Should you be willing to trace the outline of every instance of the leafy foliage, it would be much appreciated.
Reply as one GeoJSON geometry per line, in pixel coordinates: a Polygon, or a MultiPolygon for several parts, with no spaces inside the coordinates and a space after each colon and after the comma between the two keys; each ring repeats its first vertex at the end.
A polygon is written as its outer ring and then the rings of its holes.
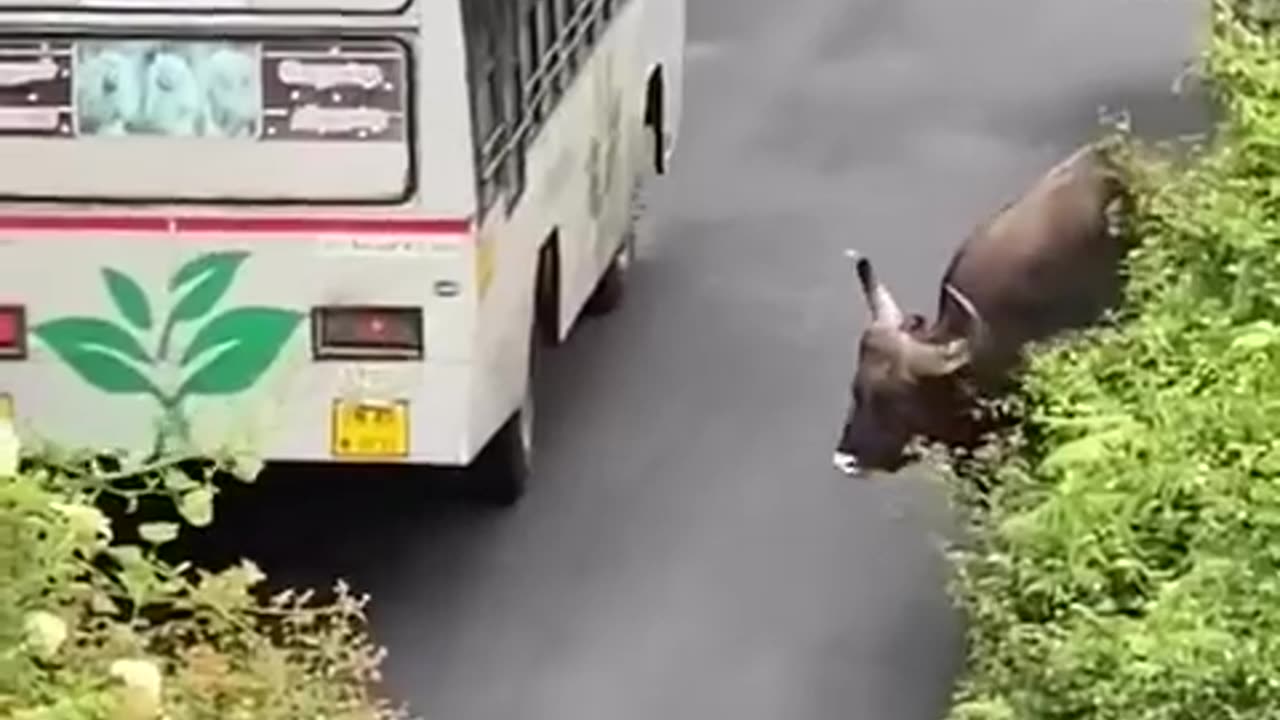
{"type": "Polygon", "coordinates": [[[11,425],[0,421],[0,718],[11,720],[202,720],[328,718],[332,720],[400,720],[405,714],[373,696],[382,652],[370,645],[363,632],[365,598],[356,597],[342,584],[329,604],[314,603],[311,594],[287,592],[265,600],[256,595],[263,576],[250,562],[217,574],[162,562],[156,548],[177,538],[182,525],[174,520],[142,524],[140,544],[121,543],[111,522],[96,508],[96,499],[119,495],[134,503],[144,496],[171,498],[183,515],[198,525],[212,521],[212,470],[192,475],[176,460],[110,470],[96,459],[58,455],[27,461],[17,474],[11,425]]]}
{"type": "Polygon", "coordinates": [[[189,397],[237,394],[251,388],[275,362],[301,323],[302,312],[270,307],[238,307],[210,316],[231,287],[249,254],[240,250],[202,254],[180,266],[167,281],[169,311],[162,326],[154,333],[153,301],[137,281],[119,269],[105,268],[101,271],[107,293],[124,324],[94,317],[62,317],[37,324],[31,331],[83,381],[104,392],[114,394],[150,395],[166,414],[158,449],[175,433],[181,441],[189,426],[182,407],[189,397]],[[181,326],[197,322],[194,334],[174,369],[172,356],[174,335],[181,326]],[[154,340],[154,353],[144,348],[144,340],[154,340]],[[163,378],[176,377],[176,386],[163,378]]]}
{"type": "Polygon", "coordinates": [[[1130,258],[1129,296],[1119,321],[1040,348],[1011,405],[1024,421],[971,459],[942,457],[970,525],[966,547],[955,549],[957,595],[970,617],[969,670],[957,694],[951,720],[1226,720],[1280,718],[1280,359],[1280,32],[1269,24],[1277,5],[1267,0],[1233,3],[1220,0],[1214,5],[1213,34],[1203,67],[1227,115],[1213,143],[1182,160],[1132,141],[1124,152],[1137,198],[1130,226],[1141,242],[1130,258]]]}

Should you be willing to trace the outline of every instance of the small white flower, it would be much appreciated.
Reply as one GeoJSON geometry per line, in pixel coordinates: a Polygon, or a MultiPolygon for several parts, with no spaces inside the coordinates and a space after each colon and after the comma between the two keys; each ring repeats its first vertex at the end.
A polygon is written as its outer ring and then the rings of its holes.
{"type": "Polygon", "coordinates": [[[46,611],[35,611],[27,614],[24,620],[25,641],[28,648],[39,657],[46,658],[56,653],[68,636],[68,629],[65,622],[58,616],[46,611]]]}
{"type": "Polygon", "coordinates": [[[123,699],[119,717],[131,720],[157,717],[161,711],[162,679],[161,672],[155,663],[148,660],[130,659],[119,659],[112,663],[109,671],[111,676],[122,681],[124,686],[123,699]]]}
{"type": "Polygon", "coordinates": [[[142,659],[118,659],[112,663],[109,671],[111,676],[119,679],[128,687],[141,690],[158,701],[162,690],[162,677],[159,669],[153,661],[142,659]]]}
{"type": "Polygon", "coordinates": [[[55,503],[50,504],[54,509],[62,513],[69,521],[74,532],[80,537],[91,542],[102,541],[110,542],[113,536],[109,519],[99,510],[92,506],[76,504],[55,503]]]}

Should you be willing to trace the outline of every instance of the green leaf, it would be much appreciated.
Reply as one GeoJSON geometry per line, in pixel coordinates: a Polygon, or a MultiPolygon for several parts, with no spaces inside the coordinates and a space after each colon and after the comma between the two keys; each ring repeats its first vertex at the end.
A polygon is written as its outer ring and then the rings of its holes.
{"type": "Polygon", "coordinates": [[[142,566],[146,564],[146,560],[141,548],[133,545],[121,545],[109,548],[106,552],[122,566],[122,570],[126,570],[132,567],[142,566]]]}
{"type": "Polygon", "coordinates": [[[45,322],[33,328],[33,334],[51,348],[53,352],[86,382],[107,393],[130,394],[149,393],[159,395],[153,383],[138,370],[122,358],[126,358],[148,365],[152,362],[146,352],[132,335],[118,326],[100,319],[83,317],[70,317],[45,322]]]}
{"type": "Polygon", "coordinates": [[[1231,348],[1249,351],[1261,349],[1280,341],[1280,329],[1269,321],[1263,320],[1251,324],[1240,331],[1231,344],[1231,348]]]}
{"type": "Polygon", "coordinates": [[[1042,470],[1053,470],[1069,465],[1089,464],[1103,459],[1109,451],[1112,443],[1125,440],[1131,433],[1130,426],[1122,426],[1113,429],[1092,433],[1061,444],[1046,456],[1041,463],[1042,470]]]}
{"type": "Polygon", "coordinates": [[[246,307],[228,311],[212,319],[199,330],[180,361],[184,367],[209,352],[216,351],[213,357],[183,383],[177,395],[216,395],[237,393],[251,387],[276,359],[303,317],[301,313],[276,308],[246,307]]]}
{"type": "Polygon", "coordinates": [[[179,535],[180,527],[178,524],[170,522],[150,522],[139,525],[139,535],[146,541],[153,544],[158,545],[170,542],[176,539],[179,535]]]}
{"type": "Polygon", "coordinates": [[[149,330],[153,323],[151,307],[145,293],[137,283],[127,275],[111,268],[104,268],[102,272],[110,295],[121,315],[137,330],[149,330]]]}
{"type": "Polygon", "coordinates": [[[187,522],[196,527],[205,527],[212,523],[214,494],[212,489],[207,487],[200,487],[184,494],[178,504],[178,511],[187,522]]]}
{"type": "Polygon", "coordinates": [[[1036,420],[1055,430],[1069,429],[1092,430],[1108,429],[1123,425],[1130,425],[1136,422],[1129,413],[1094,413],[1068,416],[1042,415],[1037,415],[1036,420]]]}
{"type": "Polygon", "coordinates": [[[109,615],[119,612],[119,608],[110,596],[99,591],[92,594],[89,601],[91,610],[95,613],[109,615]]]}
{"type": "Polygon", "coordinates": [[[113,575],[123,588],[131,601],[138,604],[144,603],[157,589],[161,581],[156,572],[156,568],[150,563],[140,547],[133,545],[108,547],[105,552],[121,566],[113,575]]]}
{"type": "Polygon", "coordinates": [[[186,287],[186,291],[175,305],[170,315],[170,322],[189,321],[208,314],[229,289],[241,265],[250,254],[240,251],[231,251],[206,254],[198,257],[182,266],[169,280],[169,289],[174,292],[186,287]]]}
{"type": "Polygon", "coordinates": [[[178,467],[168,467],[163,473],[163,484],[166,489],[176,492],[181,492],[200,487],[200,484],[191,478],[186,471],[178,467]]]}
{"type": "Polygon", "coordinates": [[[230,472],[237,479],[245,483],[254,483],[261,473],[265,465],[262,459],[256,455],[240,454],[232,457],[229,466],[230,472]]]}

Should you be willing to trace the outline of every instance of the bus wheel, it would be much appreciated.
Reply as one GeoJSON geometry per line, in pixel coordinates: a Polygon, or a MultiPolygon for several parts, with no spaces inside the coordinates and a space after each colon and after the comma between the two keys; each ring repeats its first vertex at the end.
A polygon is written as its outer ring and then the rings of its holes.
{"type": "Polygon", "coordinates": [[[524,397],[519,407],[499,429],[479,455],[472,468],[472,477],[476,498],[485,505],[504,508],[515,505],[524,495],[533,470],[534,394],[534,372],[538,342],[537,336],[534,332],[531,342],[530,368],[524,397]]]}

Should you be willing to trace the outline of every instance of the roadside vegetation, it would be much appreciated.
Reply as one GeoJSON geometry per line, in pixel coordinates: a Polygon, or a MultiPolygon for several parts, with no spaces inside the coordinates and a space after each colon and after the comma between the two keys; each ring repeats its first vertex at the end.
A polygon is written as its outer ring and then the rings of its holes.
{"type": "MultiPolygon", "coordinates": [[[[163,561],[157,551],[177,538],[184,527],[213,522],[214,474],[237,465],[164,461],[139,466],[42,450],[33,455],[18,448],[11,422],[0,420],[0,717],[4,720],[345,720],[397,720],[408,716],[375,697],[381,653],[365,636],[362,599],[340,585],[330,600],[319,604],[309,592],[262,596],[263,574],[248,561],[216,574],[163,561]],[[113,502],[126,512],[111,515],[131,519],[129,512],[146,500],[163,500],[170,513],[147,511],[147,522],[122,528],[99,509],[113,502]]],[[[252,480],[254,470],[239,463],[239,475],[252,480]]]]}
{"type": "Polygon", "coordinates": [[[975,459],[950,458],[945,465],[968,521],[967,538],[955,551],[957,596],[969,617],[968,667],[955,698],[950,720],[1260,720],[1280,717],[1280,26],[1280,3],[1216,1],[1202,69],[1224,116],[1212,139],[1190,153],[1128,141],[1122,154],[1137,194],[1130,229],[1140,244],[1130,259],[1128,299],[1113,323],[1036,350],[1033,365],[1010,404],[1023,420],[1018,429],[997,438],[975,459]]]}
{"type": "MultiPolygon", "coordinates": [[[[1280,716],[1280,27],[1280,2],[1215,0],[1212,33],[1202,66],[1225,116],[1213,139],[1190,156],[1132,142],[1123,153],[1136,195],[1130,229],[1141,242],[1131,257],[1128,299],[1115,322],[1038,349],[1011,407],[1024,420],[974,458],[943,460],[967,520],[966,542],[954,551],[957,597],[969,617],[968,669],[957,690],[950,720],[1271,720],[1280,716]]],[[[376,696],[381,653],[366,637],[362,599],[341,586],[322,604],[309,593],[263,596],[263,574],[249,562],[216,574],[162,560],[157,550],[177,539],[185,526],[213,523],[214,473],[230,469],[251,480],[254,470],[220,462],[198,470],[175,459],[139,465],[19,447],[8,422],[0,419],[0,720],[397,720],[408,716],[376,696]],[[169,501],[173,512],[125,537],[99,508],[108,499],[130,506],[144,499],[169,501]]]]}

